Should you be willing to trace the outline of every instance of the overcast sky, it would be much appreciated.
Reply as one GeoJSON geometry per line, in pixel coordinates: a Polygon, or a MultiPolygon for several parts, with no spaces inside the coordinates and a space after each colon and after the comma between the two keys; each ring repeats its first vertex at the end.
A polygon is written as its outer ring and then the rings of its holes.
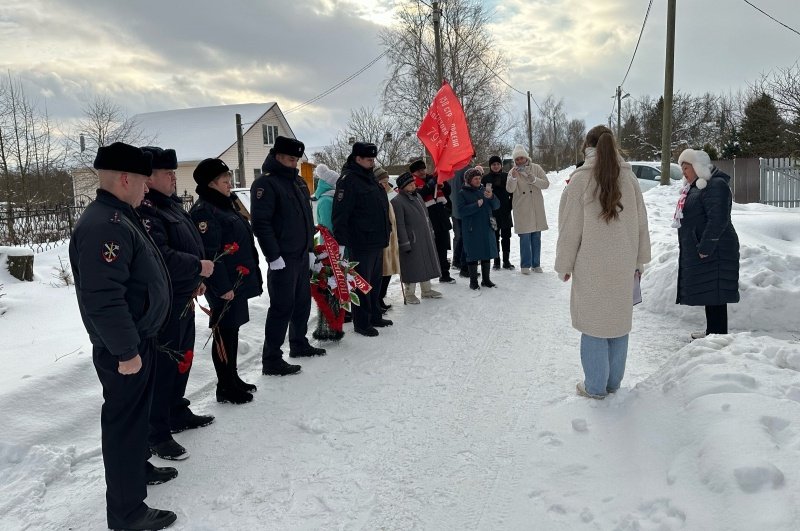
{"type": "MultiPolygon", "coordinates": [[[[284,112],[315,96],[354,73],[382,52],[377,34],[392,21],[393,0],[230,0],[221,3],[204,0],[1,0],[0,5],[0,67],[23,79],[27,90],[56,120],[68,121],[79,116],[82,106],[96,94],[104,94],[124,107],[129,114],[200,106],[277,101],[284,112]]],[[[492,16],[490,32],[509,62],[505,81],[541,100],[551,93],[564,100],[568,117],[585,118],[588,126],[606,122],[616,87],[623,80],[649,0],[484,0],[492,16]]],[[[736,91],[771,69],[790,66],[800,59],[800,37],[767,18],[741,0],[678,0],[675,89],[695,93],[736,91]]],[[[381,60],[356,79],[315,104],[286,115],[296,134],[308,147],[326,144],[346,122],[351,108],[378,105],[387,65],[381,60]]],[[[655,0],[637,56],[624,87],[633,97],[662,94],[667,0],[655,0]]],[[[786,24],[800,30],[799,0],[750,0],[786,24]]],[[[526,102],[523,97],[512,93],[510,108],[522,114],[526,102]]]]}

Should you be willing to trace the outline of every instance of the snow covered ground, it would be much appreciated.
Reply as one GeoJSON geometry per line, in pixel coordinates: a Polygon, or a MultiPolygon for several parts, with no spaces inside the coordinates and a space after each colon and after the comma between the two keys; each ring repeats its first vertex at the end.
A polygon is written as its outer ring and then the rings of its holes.
{"type": "MultiPolygon", "coordinates": [[[[267,296],[251,302],[252,321],[242,329],[241,374],[260,387],[253,403],[243,406],[219,405],[213,397],[214,378],[208,348],[200,350],[208,332],[198,312],[198,345],[188,392],[195,410],[217,415],[212,426],[175,436],[191,452],[191,459],[176,464],[181,476],[166,484],[149,488],[149,505],[178,511],[176,529],[397,530],[792,530],[800,528],[800,211],[736,204],[733,220],[742,244],[741,303],[729,307],[732,334],[689,342],[688,333],[704,327],[703,309],[675,306],[676,234],[669,226],[679,186],[663,187],[646,192],[655,258],[643,277],[644,303],[635,308],[626,378],[619,393],[601,402],[575,396],[575,383],[581,378],[577,332],[569,326],[569,287],[552,272],[558,202],[567,172],[551,175],[553,186],[544,193],[551,229],[543,234],[543,276],[501,271],[492,275],[499,288],[472,293],[464,281],[439,287],[446,298],[404,307],[396,280],[390,289],[392,327],[373,340],[349,333],[322,358],[305,361],[301,375],[276,379],[259,375],[267,296]]],[[[0,317],[0,530],[104,529],[104,483],[99,434],[101,391],[91,361],[91,348],[79,319],[73,288],[58,283],[55,267],[68,256],[66,246],[36,256],[36,282],[22,284],[0,269],[5,314],[0,317]]]]}

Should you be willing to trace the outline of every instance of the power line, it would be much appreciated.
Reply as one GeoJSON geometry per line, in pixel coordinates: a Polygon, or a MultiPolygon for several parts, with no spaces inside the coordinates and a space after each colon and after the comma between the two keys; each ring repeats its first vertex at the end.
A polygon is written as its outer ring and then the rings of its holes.
{"type": "Polygon", "coordinates": [[[301,109],[318,101],[328,95],[334,92],[360,75],[389,53],[390,49],[388,49],[373,59],[360,69],[340,82],[314,97],[285,111],[283,115],[288,114],[301,109]]]}
{"type": "Polygon", "coordinates": [[[631,59],[628,68],[622,81],[619,86],[623,86],[629,74],[641,41],[643,33],[645,29],[646,25],[653,2],[653,0],[650,0],[642,25],[638,39],[631,59]]]}
{"type": "Polygon", "coordinates": [[[744,0],[744,2],[763,14],[769,18],[782,26],[799,35],[800,35],[800,31],[797,30],[780,21],[771,15],[747,0],[744,0]]]}

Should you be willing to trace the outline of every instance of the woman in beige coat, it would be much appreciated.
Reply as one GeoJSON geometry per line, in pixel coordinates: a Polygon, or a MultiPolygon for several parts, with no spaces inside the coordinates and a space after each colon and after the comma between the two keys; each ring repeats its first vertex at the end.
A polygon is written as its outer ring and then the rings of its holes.
{"type": "MultiPolygon", "coordinates": [[[[383,250],[383,259],[382,282],[380,294],[380,306],[383,313],[386,313],[392,306],[384,301],[392,275],[400,273],[399,252],[396,217],[390,201],[388,211],[390,224],[392,229],[390,234],[389,245],[383,250]]],[[[379,184],[386,190],[387,194],[392,191],[392,187],[389,181],[389,176],[387,171],[381,167],[376,167],[373,172],[379,184]]]]}
{"type": "Polygon", "coordinates": [[[578,393],[593,398],[602,398],[618,389],[624,374],[627,353],[628,337],[632,324],[633,290],[644,264],[651,260],[647,214],[638,182],[629,165],[619,156],[612,132],[606,126],[596,126],[588,132],[584,145],[585,164],[573,173],[561,197],[559,212],[559,231],[555,269],[564,281],[572,280],[570,307],[573,327],[581,332],[581,359],[586,380],[578,384],[578,393]]]}
{"type": "Polygon", "coordinates": [[[516,166],[508,173],[506,184],[506,191],[513,195],[512,202],[512,208],[514,228],[520,239],[521,274],[528,274],[532,271],[539,273],[543,272],[540,266],[541,242],[541,231],[548,230],[543,198],[541,190],[549,187],[550,183],[544,171],[539,165],[532,163],[526,150],[522,145],[517,144],[511,153],[516,166]]]}

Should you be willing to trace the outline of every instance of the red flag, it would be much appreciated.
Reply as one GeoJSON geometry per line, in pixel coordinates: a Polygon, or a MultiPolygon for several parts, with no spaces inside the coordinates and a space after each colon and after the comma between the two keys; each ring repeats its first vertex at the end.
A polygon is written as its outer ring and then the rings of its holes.
{"type": "Polygon", "coordinates": [[[432,104],[417,132],[418,137],[432,155],[440,183],[452,178],[456,171],[466,165],[472,159],[474,151],[469,133],[466,117],[462,107],[451,86],[445,81],[436,95],[432,104]]]}

